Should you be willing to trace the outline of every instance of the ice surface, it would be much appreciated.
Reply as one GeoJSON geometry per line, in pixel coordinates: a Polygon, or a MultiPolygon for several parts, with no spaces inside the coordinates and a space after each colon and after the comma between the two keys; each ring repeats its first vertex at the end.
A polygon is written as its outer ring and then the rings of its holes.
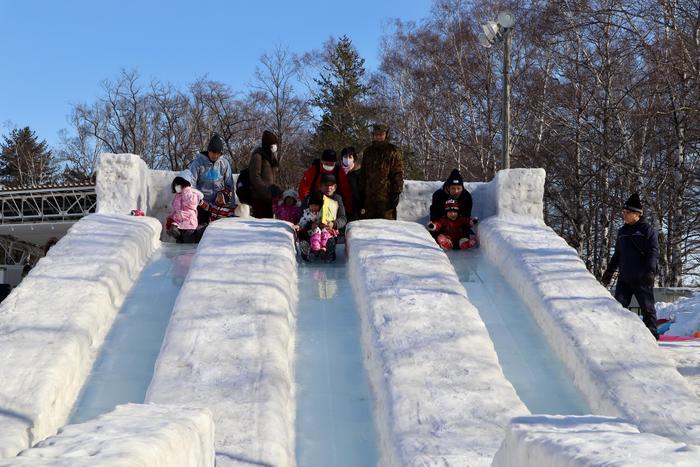
{"type": "Polygon", "coordinates": [[[70,423],[81,423],[112,410],[117,405],[131,402],[143,403],[147,389],[152,377],[154,367],[171,314],[173,305],[187,273],[197,245],[163,244],[153,255],[130,290],[105,341],[89,378],[73,411],[70,423]]]}
{"type": "Polygon", "coordinates": [[[214,465],[214,427],[210,410],[180,406],[166,406],[129,404],[119,406],[113,411],[85,423],[68,426],[60,430],[59,434],[39,443],[33,448],[24,451],[17,457],[0,461],[2,467],[190,467],[210,467],[214,465]]]}
{"type": "Polygon", "coordinates": [[[294,416],[296,411],[293,390],[293,372],[294,340],[298,299],[296,260],[291,226],[283,221],[267,220],[244,220],[232,218],[219,220],[209,225],[193,259],[187,278],[176,301],[164,342],[146,398],[147,402],[207,407],[212,411],[216,426],[216,463],[218,467],[233,465],[272,465],[279,467],[294,465],[294,416]]]}
{"type": "Polygon", "coordinates": [[[362,339],[375,406],[379,440],[380,466],[428,465],[459,466],[470,465],[489,465],[503,438],[505,428],[512,417],[529,413],[502,371],[486,328],[459,281],[449,260],[422,226],[412,222],[369,220],[350,223],[348,230],[349,272],[361,320],[362,339]]]}
{"type": "Polygon", "coordinates": [[[451,251],[448,255],[462,283],[465,287],[470,301],[478,310],[493,341],[504,374],[514,386],[519,396],[532,413],[545,414],[580,415],[589,413],[590,409],[563,366],[551,349],[540,329],[533,319],[526,305],[514,291],[496,268],[488,260],[480,250],[466,251],[451,251]]]}
{"type": "Polygon", "coordinates": [[[111,326],[123,299],[158,243],[161,225],[153,218],[94,214],[84,218],[74,225],[66,236],[59,241],[0,306],[0,457],[10,456],[52,434],[65,423],[94,362],[98,350],[111,326]]]}
{"type": "Polygon", "coordinates": [[[563,466],[574,467],[609,466],[624,467],[661,466],[696,467],[700,458],[700,447],[681,444],[654,434],[640,433],[636,426],[617,418],[590,416],[577,417],[573,416],[527,416],[515,418],[508,427],[507,435],[493,462],[493,467],[559,467],[563,466]]]}
{"type": "Polygon", "coordinates": [[[297,466],[304,467],[377,466],[376,435],[372,413],[371,398],[360,341],[359,321],[345,265],[344,245],[339,245],[337,262],[328,264],[302,263],[299,269],[299,315],[297,320],[296,355],[295,367],[297,412],[296,425],[296,448],[297,466]]]}

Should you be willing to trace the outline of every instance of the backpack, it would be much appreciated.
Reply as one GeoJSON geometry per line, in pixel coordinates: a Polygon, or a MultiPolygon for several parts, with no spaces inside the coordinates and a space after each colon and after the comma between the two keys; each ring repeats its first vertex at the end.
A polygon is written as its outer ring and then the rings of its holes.
{"type": "Polygon", "coordinates": [[[236,182],[236,194],[240,203],[251,204],[252,200],[252,185],[251,183],[249,169],[245,168],[240,172],[236,182]]]}

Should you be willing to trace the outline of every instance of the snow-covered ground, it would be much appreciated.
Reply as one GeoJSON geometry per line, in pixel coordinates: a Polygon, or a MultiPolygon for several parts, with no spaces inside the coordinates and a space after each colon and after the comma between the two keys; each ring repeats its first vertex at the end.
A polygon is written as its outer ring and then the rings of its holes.
{"type": "Polygon", "coordinates": [[[219,467],[230,465],[272,465],[280,467],[294,465],[294,429],[293,360],[297,297],[297,267],[291,226],[283,221],[223,219],[210,224],[198,248],[185,282],[177,299],[151,384],[146,397],[147,402],[208,407],[213,412],[216,428],[216,462],[219,467]]]}
{"type": "Polygon", "coordinates": [[[11,459],[0,460],[0,466],[5,467],[208,467],[214,466],[214,426],[211,413],[208,409],[198,409],[181,406],[168,406],[130,404],[119,406],[113,411],[85,423],[67,426],[56,435],[41,442],[11,459]]]}
{"type": "Polygon", "coordinates": [[[111,326],[122,300],[158,243],[160,225],[152,218],[94,214],[86,217],[74,225],[66,235],[36,266],[0,307],[0,458],[11,456],[54,433],[65,423],[92,366],[97,352],[111,326]]]}
{"type": "Polygon", "coordinates": [[[526,416],[515,418],[510,424],[503,444],[496,456],[492,465],[496,467],[570,467],[611,466],[622,467],[657,466],[696,467],[700,458],[700,448],[683,444],[649,433],[640,433],[637,427],[620,419],[594,416],[526,416]]]}
{"type": "Polygon", "coordinates": [[[488,465],[498,448],[508,421],[515,416],[529,413],[503,374],[492,343],[477,310],[471,304],[448,259],[422,225],[414,223],[375,220],[351,223],[347,235],[351,281],[361,320],[363,345],[369,376],[375,399],[375,417],[379,434],[380,466],[426,465],[488,465]]]}

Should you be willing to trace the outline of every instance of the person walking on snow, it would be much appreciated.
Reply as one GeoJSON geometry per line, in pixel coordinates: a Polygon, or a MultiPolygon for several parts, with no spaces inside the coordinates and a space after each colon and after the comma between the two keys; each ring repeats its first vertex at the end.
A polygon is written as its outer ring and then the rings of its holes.
{"type": "Polygon", "coordinates": [[[276,203],[278,197],[282,195],[282,191],[276,184],[277,173],[279,169],[279,161],[277,157],[278,147],[278,139],[275,134],[267,130],[262,133],[261,146],[257,148],[252,152],[248,168],[249,170],[250,182],[252,186],[251,203],[252,216],[258,218],[273,218],[273,198],[276,203]]]}
{"type": "Polygon", "coordinates": [[[444,216],[437,220],[433,221],[428,224],[428,230],[436,236],[437,243],[445,250],[457,249],[464,250],[475,247],[478,243],[477,238],[472,228],[478,222],[475,218],[460,216],[460,203],[456,200],[450,199],[444,205],[444,216]]]}
{"type": "MultiPolygon", "coordinates": [[[[191,181],[192,185],[203,194],[205,202],[209,204],[215,204],[217,195],[221,190],[227,192],[231,198],[232,207],[235,203],[233,194],[234,190],[234,182],[231,167],[228,159],[222,156],[224,145],[223,141],[219,135],[214,133],[209,142],[206,151],[201,151],[190,164],[188,169],[191,174],[191,181]]],[[[200,207],[198,210],[198,221],[201,226],[209,222],[209,213],[200,207]]]]}
{"type": "Polygon", "coordinates": [[[433,221],[437,220],[444,216],[445,203],[449,199],[453,199],[458,201],[460,205],[460,216],[467,217],[471,217],[472,205],[472,198],[470,194],[464,187],[464,181],[458,169],[454,169],[444,183],[442,188],[434,192],[432,196],[432,200],[430,208],[430,220],[433,221]]]}
{"type": "Polygon", "coordinates": [[[601,281],[604,286],[608,287],[615,271],[619,268],[619,275],[615,290],[615,299],[625,308],[629,307],[632,295],[636,297],[641,309],[643,321],[657,341],[659,336],[656,321],[655,300],[653,290],[659,252],[658,238],[656,230],[644,219],[642,206],[639,196],[636,192],[625,202],[622,212],[624,225],[618,230],[615,251],[602,277],[601,281]]]}
{"type": "Polygon", "coordinates": [[[197,209],[200,202],[203,198],[203,194],[198,190],[192,188],[189,179],[188,181],[189,172],[184,171],[173,180],[171,186],[172,191],[175,195],[172,204],[172,211],[166,220],[166,231],[171,237],[175,238],[177,243],[197,243],[201,237],[204,229],[198,227],[198,214],[197,209]]]}
{"type": "Polygon", "coordinates": [[[381,124],[374,124],[372,134],[373,141],[363,152],[363,165],[358,182],[361,219],[388,219],[395,220],[397,216],[397,208],[403,187],[403,158],[399,149],[388,141],[389,137],[389,129],[387,125],[381,124]]]}

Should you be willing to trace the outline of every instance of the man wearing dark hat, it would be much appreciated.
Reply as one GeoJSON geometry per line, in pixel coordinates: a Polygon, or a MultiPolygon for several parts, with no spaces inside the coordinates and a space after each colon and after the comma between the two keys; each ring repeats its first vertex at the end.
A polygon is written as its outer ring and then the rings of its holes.
{"type": "MultiPolygon", "coordinates": [[[[210,139],[206,151],[201,151],[190,164],[188,168],[192,175],[191,184],[204,194],[204,201],[210,204],[215,204],[217,195],[220,192],[227,193],[231,200],[231,205],[235,204],[233,195],[234,191],[234,185],[231,167],[228,159],[222,156],[224,148],[224,142],[218,134],[214,133],[210,139]]],[[[198,222],[202,225],[206,224],[209,220],[209,213],[205,210],[198,207],[198,222]]]]}
{"type": "Polygon", "coordinates": [[[325,149],[322,153],[320,160],[315,158],[311,165],[304,173],[299,185],[298,190],[299,197],[303,200],[313,191],[319,189],[322,175],[333,175],[337,183],[337,189],[344,202],[346,211],[351,212],[353,203],[352,192],[346,173],[339,167],[337,157],[336,151],[332,149],[325,149]]]}
{"type": "Polygon", "coordinates": [[[472,198],[470,194],[464,187],[464,181],[458,169],[453,169],[441,188],[433,193],[430,209],[430,221],[435,221],[444,216],[445,203],[450,199],[458,201],[460,207],[459,212],[460,217],[471,218],[472,202],[472,198]]]}
{"type": "Polygon", "coordinates": [[[658,341],[653,289],[659,252],[657,232],[643,217],[643,212],[639,195],[635,193],[628,199],[623,208],[624,225],[618,230],[615,251],[601,280],[602,284],[607,287],[610,283],[614,272],[619,268],[619,275],[615,291],[615,299],[625,307],[630,305],[632,294],[636,297],[641,309],[644,323],[658,341]]]}
{"type": "Polygon", "coordinates": [[[373,142],[363,151],[363,166],[358,180],[359,200],[361,204],[360,219],[370,219],[374,218],[395,220],[397,214],[396,210],[403,187],[403,156],[397,147],[388,142],[388,127],[383,124],[375,124],[372,133],[373,142]]]}
{"type": "Polygon", "coordinates": [[[281,196],[282,190],[276,185],[276,181],[279,164],[277,156],[278,148],[278,138],[273,132],[266,130],[262,133],[261,146],[257,148],[252,152],[248,168],[252,188],[251,199],[251,213],[253,217],[260,218],[273,218],[272,203],[274,198],[281,196]]]}

